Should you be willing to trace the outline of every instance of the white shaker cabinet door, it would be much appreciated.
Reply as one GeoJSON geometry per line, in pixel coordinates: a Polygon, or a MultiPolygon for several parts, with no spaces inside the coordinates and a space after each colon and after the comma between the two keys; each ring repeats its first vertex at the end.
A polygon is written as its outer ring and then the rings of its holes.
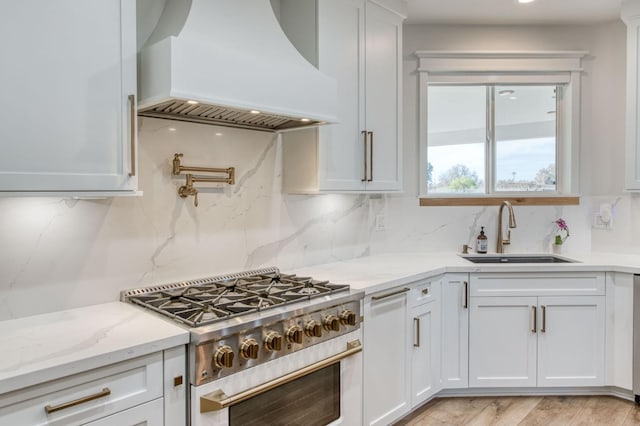
{"type": "Polygon", "coordinates": [[[412,408],[417,406],[428,399],[440,390],[439,378],[440,366],[440,305],[438,301],[433,301],[412,309],[412,340],[411,385],[412,393],[411,398],[412,408]]]}
{"type": "Polygon", "coordinates": [[[366,124],[369,168],[366,187],[368,191],[391,191],[401,189],[401,136],[400,132],[401,102],[401,75],[402,17],[371,2],[366,3],[366,36],[365,40],[366,64],[366,81],[365,96],[366,124]]]}
{"type": "Polygon", "coordinates": [[[407,385],[409,353],[408,349],[409,339],[408,319],[409,315],[407,296],[408,289],[400,288],[378,293],[365,298],[364,313],[364,412],[366,425],[387,425],[408,413],[411,408],[409,390],[407,385]]]}
{"type": "Polygon", "coordinates": [[[469,274],[447,274],[444,278],[442,284],[442,297],[441,352],[442,366],[441,373],[442,387],[446,389],[467,388],[469,383],[468,374],[469,334],[469,274]]]}
{"type": "Polygon", "coordinates": [[[472,297],[470,301],[470,318],[469,331],[470,335],[469,352],[469,387],[536,387],[537,308],[537,297],[472,297]]]}
{"type": "Polygon", "coordinates": [[[0,90],[3,100],[0,106],[0,192],[34,192],[130,191],[136,189],[135,164],[135,109],[135,100],[128,97],[136,94],[136,2],[123,0],[22,0],[5,2],[0,18],[0,90]]]}
{"type": "Polygon", "coordinates": [[[319,154],[319,172],[320,188],[327,191],[336,190],[365,190],[365,136],[362,132],[365,126],[364,106],[362,102],[365,77],[364,58],[364,45],[365,13],[364,0],[323,0],[318,3],[318,21],[319,29],[318,52],[318,64],[320,71],[336,79],[338,93],[337,112],[339,123],[323,126],[318,129],[320,147],[319,154]]]}
{"type": "Polygon", "coordinates": [[[538,343],[538,375],[537,386],[542,387],[561,386],[565,387],[578,386],[603,386],[605,382],[605,296],[576,296],[572,297],[538,297],[540,320],[538,343]]]}

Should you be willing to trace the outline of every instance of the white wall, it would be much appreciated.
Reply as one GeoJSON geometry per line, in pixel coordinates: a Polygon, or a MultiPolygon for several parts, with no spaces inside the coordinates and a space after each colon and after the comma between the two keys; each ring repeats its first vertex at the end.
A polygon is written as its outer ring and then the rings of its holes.
{"type": "Polygon", "coordinates": [[[496,236],[497,208],[449,207],[418,207],[416,197],[418,193],[418,90],[417,59],[413,54],[416,50],[586,50],[591,53],[584,62],[582,112],[581,187],[582,194],[580,206],[558,207],[515,207],[519,227],[513,231],[511,251],[546,251],[553,236],[553,221],[561,216],[568,221],[572,235],[565,245],[568,251],[590,250],[592,246],[596,250],[637,250],[638,227],[626,226],[634,223],[630,196],[624,193],[624,98],[626,29],[622,21],[595,25],[544,26],[404,25],[404,36],[404,166],[405,195],[400,196],[387,196],[377,203],[379,211],[389,214],[387,231],[372,234],[372,252],[411,249],[428,251],[457,248],[464,243],[472,242],[480,225],[485,226],[491,239],[496,236]],[[616,213],[618,220],[613,231],[591,230],[592,213],[598,210],[599,203],[617,203],[616,213]]]}
{"type": "Polygon", "coordinates": [[[144,197],[97,200],[73,200],[26,198],[0,198],[0,320],[115,300],[123,289],[272,265],[286,269],[388,251],[456,251],[476,237],[480,226],[486,226],[492,248],[495,244],[497,207],[418,207],[417,140],[416,104],[417,94],[416,61],[411,52],[420,49],[555,49],[585,49],[592,52],[585,75],[584,164],[582,177],[589,194],[578,207],[515,207],[519,227],[513,231],[511,251],[547,251],[554,234],[553,219],[563,216],[573,231],[566,248],[575,251],[589,250],[591,245],[610,250],[638,248],[637,213],[640,201],[622,193],[624,29],[619,23],[595,26],[561,27],[472,27],[406,26],[404,36],[405,77],[404,170],[405,193],[401,195],[372,196],[354,195],[294,196],[281,194],[281,147],[272,134],[142,118],[140,129],[140,180],[144,197]],[[170,175],[173,153],[184,152],[184,164],[237,168],[237,185],[200,195],[200,207],[193,208],[192,199],[182,200],[175,193],[182,180],[170,175]],[[597,195],[596,202],[615,202],[620,226],[613,231],[591,232],[589,224],[592,208],[591,195],[597,195]],[[385,231],[373,230],[375,215],[385,216],[385,231]]]}

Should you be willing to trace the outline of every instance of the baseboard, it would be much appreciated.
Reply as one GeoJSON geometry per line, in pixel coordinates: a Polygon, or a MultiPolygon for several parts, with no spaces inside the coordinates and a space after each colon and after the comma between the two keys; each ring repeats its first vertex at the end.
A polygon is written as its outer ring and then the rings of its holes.
{"type": "Polygon", "coordinates": [[[437,394],[432,398],[449,397],[472,397],[495,396],[555,396],[570,395],[574,396],[591,395],[606,395],[613,396],[631,401],[635,400],[633,392],[629,390],[611,386],[603,387],[583,387],[567,388],[563,387],[553,388],[475,388],[453,389],[444,389],[437,394]]]}

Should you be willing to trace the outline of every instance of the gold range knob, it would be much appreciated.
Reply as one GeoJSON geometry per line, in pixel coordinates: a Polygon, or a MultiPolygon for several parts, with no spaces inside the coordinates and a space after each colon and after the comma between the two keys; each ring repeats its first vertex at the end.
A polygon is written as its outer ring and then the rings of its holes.
{"type": "Polygon", "coordinates": [[[339,331],[340,329],[340,320],[334,315],[328,315],[323,318],[323,324],[325,329],[329,331],[339,331]]]}
{"type": "Polygon", "coordinates": [[[282,348],[282,344],[283,340],[281,334],[277,332],[272,331],[267,334],[264,340],[264,344],[265,348],[269,351],[280,351],[282,348]]]}
{"type": "Polygon", "coordinates": [[[240,356],[245,359],[257,359],[259,351],[259,345],[257,341],[253,338],[249,338],[244,340],[241,344],[240,349],[240,356]]]}
{"type": "Polygon", "coordinates": [[[292,343],[301,344],[303,340],[303,329],[299,326],[295,325],[290,327],[286,330],[286,336],[287,342],[292,343]]]}
{"type": "Polygon", "coordinates": [[[213,358],[214,364],[219,368],[231,368],[233,365],[234,354],[232,348],[229,346],[225,345],[218,348],[215,352],[213,358]]]}
{"type": "Polygon", "coordinates": [[[306,323],[305,328],[305,334],[310,337],[321,337],[322,335],[322,329],[321,325],[316,321],[314,320],[310,320],[306,323]]]}
{"type": "Polygon", "coordinates": [[[343,325],[355,326],[356,325],[357,317],[355,313],[353,311],[349,310],[345,310],[340,313],[340,319],[343,325]]]}

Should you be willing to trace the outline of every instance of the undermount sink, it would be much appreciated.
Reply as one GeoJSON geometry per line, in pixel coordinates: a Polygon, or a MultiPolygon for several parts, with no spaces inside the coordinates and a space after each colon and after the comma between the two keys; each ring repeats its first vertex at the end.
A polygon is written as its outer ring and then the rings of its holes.
{"type": "Polygon", "coordinates": [[[577,261],[553,255],[494,255],[482,256],[478,255],[476,256],[462,256],[463,259],[475,263],[507,264],[516,263],[574,263],[577,261]]]}

